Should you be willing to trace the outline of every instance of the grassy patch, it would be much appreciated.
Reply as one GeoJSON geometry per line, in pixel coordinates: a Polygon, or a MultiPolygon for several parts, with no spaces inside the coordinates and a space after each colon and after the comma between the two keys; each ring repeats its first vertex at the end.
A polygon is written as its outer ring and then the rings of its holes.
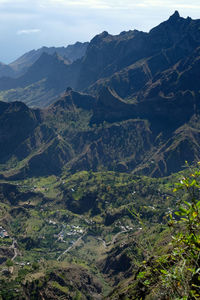
{"type": "Polygon", "coordinates": [[[69,291],[69,289],[65,286],[61,286],[58,282],[54,281],[52,282],[51,283],[52,287],[57,289],[67,295],[69,291]]]}

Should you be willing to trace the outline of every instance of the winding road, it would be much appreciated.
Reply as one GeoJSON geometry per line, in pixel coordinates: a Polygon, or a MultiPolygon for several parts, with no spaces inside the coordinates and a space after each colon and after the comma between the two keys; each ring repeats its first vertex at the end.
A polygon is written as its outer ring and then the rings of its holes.
{"type": "MultiPolygon", "coordinates": [[[[130,230],[124,229],[126,230],[121,231],[114,235],[111,242],[107,243],[101,238],[96,238],[97,240],[102,241],[103,244],[106,249],[109,246],[114,244],[117,238],[120,234],[128,232],[130,230]]],[[[69,251],[75,247],[76,247],[79,242],[87,233],[86,231],[82,236],[81,236],[70,246],[62,253],[61,253],[57,259],[57,261],[59,261],[63,255],[64,255],[69,252],[69,251]]]]}
{"type": "Polygon", "coordinates": [[[16,247],[17,243],[17,242],[14,238],[13,241],[13,242],[11,246],[10,245],[10,249],[13,249],[14,251],[14,255],[11,259],[12,261],[18,256],[17,245],[16,247]]]}
{"type": "Polygon", "coordinates": [[[124,229],[126,230],[121,231],[114,235],[111,242],[106,243],[105,240],[104,240],[101,238],[97,238],[97,240],[102,241],[103,244],[105,248],[109,247],[109,246],[114,244],[118,236],[123,233],[130,231],[128,230],[124,229]]]}
{"type": "Polygon", "coordinates": [[[61,257],[71,250],[72,248],[76,247],[76,246],[79,242],[86,234],[86,232],[81,236],[70,246],[62,253],[60,255],[57,259],[57,261],[59,261],[61,257]]]}

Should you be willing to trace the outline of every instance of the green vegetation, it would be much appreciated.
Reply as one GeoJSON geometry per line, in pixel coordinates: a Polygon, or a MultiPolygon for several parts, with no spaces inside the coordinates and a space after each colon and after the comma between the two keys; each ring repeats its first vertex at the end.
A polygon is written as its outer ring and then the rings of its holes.
{"type": "Polygon", "coordinates": [[[178,220],[174,219],[172,215],[171,216],[170,226],[175,227],[175,235],[172,243],[173,249],[170,260],[175,262],[171,268],[162,270],[163,275],[161,279],[164,286],[168,289],[168,293],[171,293],[171,297],[173,294],[173,299],[177,299],[177,297],[185,299],[191,298],[198,299],[200,298],[200,200],[199,196],[200,180],[200,171],[198,170],[188,176],[189,177],[183,177],[179,184],[177,182],[177,187],[174,191],[180,190],[184,191],[179,209],[175,214],[178,218],[178,220]]]}
{"type": "MultiPolygon", "coordinates": [[[[168,180],[164,179],[152,179],[123,173],[109,172],[91,172],[84,171],[72,175],[65,173],[60,177],[56,176],[38,177],[14,182],[10,185],[4,181],[0,184],[1,198],[5,200],[2,206],[6,215],[7,224],[6,228],[11,238],[8,247],[12,244],[12,239],[15,238],[17,243],[17,255],[13,262],[13,272],[10,276],[10,285],[14,277],[18,283],[39,281],[41,285],[40,289],[51,289],[44,284],[42,278],[50,272],[56,273],[66,267],[74,265],[93,275],[100,283],[104,296],[110,292],[113,284],[121,280],[123,272],[119,270],[115,275],[108,276],[107,272],[115,273],[115,263],[110,270],[106,270],[106,264],[119,250],[119,265],[125,265],[127,272],[131,267],[132,260],[136,268],[143,259],[143,255],[138,246],[134,241],[137,236],[138,243],[144,236],[136,221],[127,210],[134,204],[135,209],[140,210],[142,217],[148,224],[149,228],[147,234],[157,239],[157,231],[165,231],[166,224],[159,228],[160,219],[164,221],[165,212],[173,203],[173,197],[170,191],[168,180]],[[129,247],[120,249],[122,243],[126,244],[129,237],[129,247]],[[11,200],[15,199],[15,206],[11,205],[11,200]]],[[[58,290],[55,282],[60,283],[55,277],[51,286],[58,290]]],[[[64,287],[63,294],[69,288],[69,284],[60,285],[64,287]]],[[[7,239],[0,239],[4,246],[7,239]]],[[[15,255],[10,251],[10,259],[15,255]]],[[[3,270],[4,263],[0,269],[3,270]]]]}
{"type": "MultiPolygon", "coordinates": [[[[138,265],[138,269],[133,276],[131,281],[128,285],[124,284],[119,285],[115,292],[111,294],[110,299],[166,299],[179,300],[193,299],[195,300],[200,298],[200,202],[199,198],[200,178],[200,172],[199,168],[188,168],[187,172],[189,176],[182,176],[174,189],[178,199],[177,205],[178,207],[169,213],[168,230],[164,230],[155,240],[150,236],[143,234],[141,242],[137,245],[145,251],[144,257],[144,261],[138,265]],[[162,246],[161,251],[157,249],[162,246]]],[[[133,217],[147,230],[146,224],[137,211],[131,210],[133,217]]]]}
{"type": "Polygon", "coordinates": [[[51,283],[52,287],[57,289],[65,294],[68,294],[69,293],[69,289],[66,287],[62,286],[57,282],[54,281],[51,283]]]}
{"type": "MultiPolygon", "coordinates": [[[[109,299],[119,299],[125,292],[127,299],[150,299],[147,295],[174,295],[172,299],[186,298],[187,293],[198,299],[198,265],[193,262],[198,261],[199,249],[199,225],[195,222],[199,220],[199,209],[198,196],[200,172],[193,168],[167,178],[158,179],[123,173],[82,171],[72,175],[63,172],[62,177],[57,176],[37,177],[30,179],[13,181],[11,185],[4,180],[1,184],[0,197],[5,200],[1,205],[7,221],[6,229],[9,233],[10,238],[0,240],[0,246],[9,250],[14,238],[17,244],[15,260],[11,260],[15,253],[8,251],[12,265],[7,268],[10,273],[3,276],[3,280],[9,276],[9,282],[1,281],[2,297],[11,298],[15,290],[23,294],[25,290],[24,283],[32,292],[35,285],[35,291],[32,295],[33,299],[37,299],[39,292],[45,293],[53,289],[56,294],[71,295],[75,298],[80,297],[79,290],[83,298],[88,293],[77,286],[74,290],[66,279],[61,273],[73,267],[95,277],[94,286],[101,286],[101,294],[107,296],[114,286],[121,282],[124,276],[129,276],[132,283],[124,287],[122,282],[109,299]],[[181,209],[176,208],[182,200],[181,209]],[[178,178],[182,181],[176,184],[178,178]],[[14,207],[10,201],[15,201],[14,207]],[[171,219],[168,226],[169,214],[171,219]],[[50,275],[51,281],[47,280],[50,275]],[[16,288],[15,284],[21,286],[16,288]]],[[[0,267],[0,273],[6,264],[6,260],[0,267]]],[[[76,277],[74,283],[82,279],[76,277]]],[[[5,217],[2,215],[2,225],[5,217]]]]}
{"type": "Polygon", "coordinates": [[[56,91],[52,90],[47,90],[45,86],[45,84],[46,80],[44,79],[37,82],[27,86],[24,88],[8,89],[10,90],[2,91],[0,93],[0,101],[4,101],[9,102],[16,101],[19,99],[27,104],[27,105],[32,106],[40,106],[40,101],[41,103],[42,99],[47,99],[49,96],[48,101],[44,104],[49,104],[49,100],[51,102],[57,95],[56,91]],[[38,103],[38,98],[40,98],[40,100],[38,103]]]}

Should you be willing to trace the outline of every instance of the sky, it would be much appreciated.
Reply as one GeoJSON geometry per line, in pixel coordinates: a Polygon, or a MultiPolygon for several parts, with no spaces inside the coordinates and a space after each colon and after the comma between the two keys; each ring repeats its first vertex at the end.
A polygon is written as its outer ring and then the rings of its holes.
{"type": "Polygon", "coordinates": [[[173,14],[175,10],[178,10],[181,16],[185,17],[189,16],[194,19],[200,19],[200,0],[0,0],[0,61],[6,63],[10,63],[23,54],[33,49],[37,49],[43,46],[54,46],[59,47],[74,43],[77,41],[83,42],[90,41],[95,35],[107,30],[111,34],[118,34],[122,31],[137,29],[144,31],[148,31],[152,28],[168,18],[173,14]]]}

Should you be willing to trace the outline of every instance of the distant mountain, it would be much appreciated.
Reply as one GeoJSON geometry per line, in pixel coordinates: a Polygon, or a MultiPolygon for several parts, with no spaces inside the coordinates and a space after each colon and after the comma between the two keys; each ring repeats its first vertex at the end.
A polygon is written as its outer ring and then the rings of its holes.
{"type": "Polygon", "coordinates": [[[13,78],[18,77],[25,73],[40,57],[44,53],[52,55],[56,53],[69,63],[71,63],[74,61],[83,57],[86,51],[87,47],[89,43],[87,42],[83,43],[77,42],[76,43],[72,45],[68,45],[67,47],[43,47],[36,50],[32,50],[26,53],[13,62],[8,65],[0,63],[0,78],[3,77],[11,77],[13,78]]]}
{"type": "MultiPolygon", "coordinates": [[[[82,57],[71,64],[67,66],[67,60],[61,73],[51,72],[51,81],[54,85],[53,93],[49,87],[48,67],[46,71],[42,60],[46,61],[43,56],[28,69],[25,74],[16,80],[5,78],[0,78],[0,99],[10,101],[21,100],[32,106],[39,106],[43,107],[54,101],[57,96],[69,86],[80,91],[84,91],[93,95],[98,96],[101,89],[105,86],[111,87],[123,100],[132,103],[139,101],[144,98],[144,90],[152,90],[156,81],[159,82],[159,76],[163,77],[164,71],[171,72],[181,60],[183,65],[188,58],[195,59],[195,55],[198,55],[198,49],[200,41],[200,34],[199,32],[200,20],[185,19],[181,17],[176,11],[169,19],[151,30],[149,33],[142,32],[135,30],[126,32],[113,36],[105,32],[94,37],[88,45],[83,46],[82,57]],[[38,76],[30,75],[36,65],[38,76]],[[37,100],[33,94],[37,88],[37,100]],[[29,78],[28,82],[25,78],[29,78]],[[25,93],[26,97],[22,97],[25,93]],[[41,63],[41,70],[39,66],[41,63]]],[[[63,58],[63,47],[61,53],[63,58]]],[[[60,64],[59,59],[56,63],[60,64]]],[[[145,92],[145,97],[147,96],[147,92],[145,92]]]]}
{"type": "Polygon", "coordinates": [[[17,78],[11,78],[5,77],[1,78],[0,83],[0,90],[3,91],[3,99],[6,98],[8,102],[12,101],[16,101],[19,99],[24,102],[31,106],[46,106],[54,101],[58,97],[60,93],[64,91],[66,87],[66,79],[68,76],[71,80],[68,65],[69,67],[69,62],[62,57],[55,53],[51,55],[44,52],[34,64],[30,66],[25,74],[17,78]]]}
{"type": "Polygon", "coordinates": [[[25,54],[10,64],[9,65],[11,68],[15,70],[18,74],[25,73],[26,70],[38,60],[43,53],[46,53],[52,55],[56,53],[70,63],[84,56],[86,50],[89,43],[87,42],[83,43],[77,42],[76,43],[72,45],[68,45],[67,47],[43,47],[37,50],[33,50],[25,54]]]}
{"type": "Polygon", "coordinates": [[[15,71],[8,65],[4,64],[0,62],[0,78],[4,76],[10,77],[14,77],[15,75],[15,71]]]}

